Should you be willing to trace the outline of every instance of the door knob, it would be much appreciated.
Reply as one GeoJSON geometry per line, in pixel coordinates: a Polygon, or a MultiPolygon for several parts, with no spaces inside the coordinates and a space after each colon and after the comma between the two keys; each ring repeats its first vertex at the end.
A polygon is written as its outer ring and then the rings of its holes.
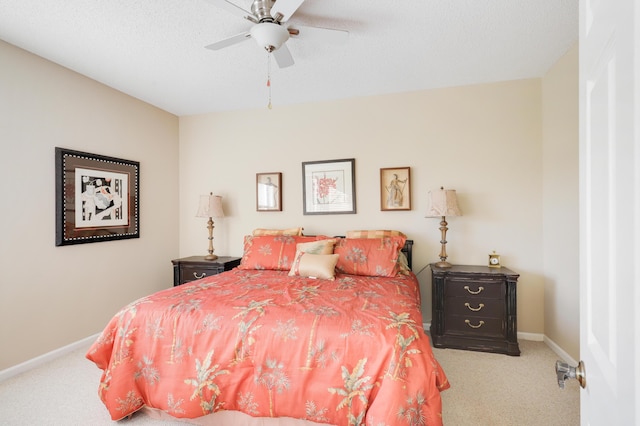
{"type": "Polygon", "coordinates": [[[559,387],[564,390],[565,380],[575,378],[579,383],[582,388],[586,388],[586,374],[584,366],[584,362],[580,361],[577,367],[571,367],[566,363],[561,361],[557,361],[555,367],[559,387]]]}

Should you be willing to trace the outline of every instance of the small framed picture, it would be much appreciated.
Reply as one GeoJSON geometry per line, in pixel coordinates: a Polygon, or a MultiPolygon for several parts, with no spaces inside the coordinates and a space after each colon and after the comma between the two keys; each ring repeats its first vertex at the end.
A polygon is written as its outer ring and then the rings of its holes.
{"type": "Polygon", "coordinates": [[[402,210],[411,210],[411,194],[410,167],[399,167],[395,168],[380,168],[380,191],[381,211],[402,210]]]}
{"type": "Polygon", "coordinates": [[[270,173],[256,173],[256,201],[257,211],[282,211],[282,173],[278,172],[274,172],[270,173]]]}

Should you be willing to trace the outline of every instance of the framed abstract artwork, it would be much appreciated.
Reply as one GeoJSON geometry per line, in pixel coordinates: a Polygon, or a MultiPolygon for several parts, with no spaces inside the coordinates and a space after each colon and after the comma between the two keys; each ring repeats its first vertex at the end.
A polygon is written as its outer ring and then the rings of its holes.
{"type": "Polygon", "coordinates": [[[326,214],[356,214],[355,167],[355,159],[339,159],[341,160],[318,161],[302,162],[303,182],[303,215],[326,214]]]}
{"type": "Polygon", "coordinates": [[[56,221],[56,246],[135,238],[139,238],[139,182],[140,166],[138,162],[55,147],[56,221]]]}
{"type": "Polygon", "coordinates": [[[380,198],[382,211],[399,210],[411,210],[411,192],[410,167],[401,167],[397,168],[380,168],[380,198]]]}
{"type": "Polygon", "coordinates": [[[256,173],[256,207],[257,211],[282,211],[282,173],[278,172],[274,173],[256,173]]]}

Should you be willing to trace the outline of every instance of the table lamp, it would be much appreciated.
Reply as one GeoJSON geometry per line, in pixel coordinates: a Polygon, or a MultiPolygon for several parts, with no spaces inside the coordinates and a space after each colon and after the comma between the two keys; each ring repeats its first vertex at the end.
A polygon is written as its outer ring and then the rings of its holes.
{"type": "Polygon", "coordinates": [[[213,232],[214,226],[213,217],[219,218],[220,217],[224,217],[224,214],[221,201],[222,197],[211,193],[208,195],[200,195],[200,202],[196,217],[208,217],[207,227],[209,232],[209,244],[208,255],[203,259],[208,260],[214,260],[218,258],[218,256],[214,254],[213,239],[213,232]]]}
{"type": "Polygon", "coordinates": [[[439,190],[433,191],[429,191],[428,196],[429,202],[429,206],[426,217],[437,217],[441,218],[440,226],[441,236],[441,241],[440,262],[435,263],[435,266],[441,268],[448,268],[452,266],[447,260],[446,247],[446,233],[448,229],[447,226],[446,216],[463,216],[458,206],[456,192],[455,190],[445,190],[442,186],[439,190]]]}

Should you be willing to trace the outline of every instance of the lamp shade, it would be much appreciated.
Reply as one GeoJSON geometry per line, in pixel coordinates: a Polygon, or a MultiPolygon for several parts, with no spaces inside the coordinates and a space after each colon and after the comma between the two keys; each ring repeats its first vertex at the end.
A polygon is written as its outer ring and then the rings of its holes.
{"type": "Polygon", "coordinates": [[[224,212],[222,207],[221,196],[214,195],[211,193],[208,195],[201,195],[200,200],[199,207],[197,212],[196,217],[224,217],[224,212]]]}
{"type": "Polygon", "coordinates": [[[456,191],[454,190],[446,190],[442,187],[438,190],[428,192],[429,206],[427,212],[427,217],[459,216],[462,216],[462,213],[458,206],[456,191]]]}

